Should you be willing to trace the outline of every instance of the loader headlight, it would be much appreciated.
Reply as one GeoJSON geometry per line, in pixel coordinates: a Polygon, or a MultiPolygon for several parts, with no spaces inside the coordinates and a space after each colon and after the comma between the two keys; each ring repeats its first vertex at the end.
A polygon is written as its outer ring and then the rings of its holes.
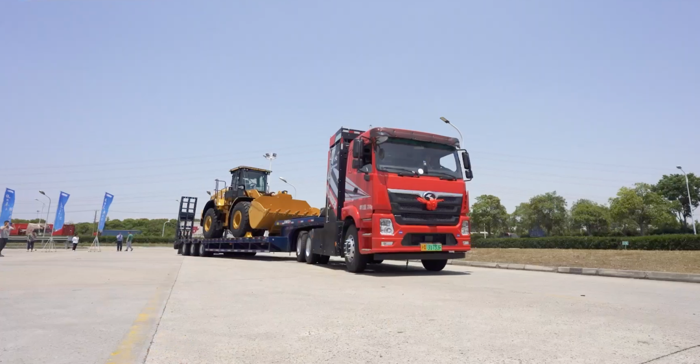
{"type": "Polygon", "coordinates": [[[383,235],[394,235],[394,229],[393,224],[391,219],[386,219],[382,218],[384,219],[380,219],[380,234],[383,235]]]}
{"type": "Polygon", "coordinates": [[[468,220],[464,220],[462,223],[461,229],[461,233],[463,236],[467,236],[470,235],[470,231],[469,222],[468,220]]]}

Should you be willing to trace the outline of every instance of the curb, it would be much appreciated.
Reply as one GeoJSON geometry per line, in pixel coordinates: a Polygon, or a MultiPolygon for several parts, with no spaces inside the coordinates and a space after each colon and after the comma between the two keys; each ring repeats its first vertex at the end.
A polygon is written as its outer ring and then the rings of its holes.
{"type": "Polygon", "coordinates": [[[663,281],[669,281],[693,283],[700,283],[700,274],[673,273],[649,271],[621,270],[597,268],[563,267],[553,267],[532,265],[505,263],[474,262],[470,261],[459,261],[451,260],[448,264],[454,265],[487,268],[505,269],[544,272],[585,275],[609,277],[656,280],[663,281]]]}

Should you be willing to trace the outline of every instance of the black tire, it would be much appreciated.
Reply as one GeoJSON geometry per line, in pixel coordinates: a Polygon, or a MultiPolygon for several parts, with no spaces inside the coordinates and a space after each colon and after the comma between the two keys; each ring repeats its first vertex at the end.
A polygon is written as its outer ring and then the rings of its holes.
{"type": "Polygon", "coordinates": [[[369,260],[369,256],[360,254],[359,244],[356,226],[350,225],[347,230],[344,238],[343,245],[345,254],[346,270],[353,273],[360,273],[364,271],[369,260]]]}
{"type": "Polygon", "coordinates": [[[249,220],[249,216],[250,202],[244,201],[236,204],[232,210],[230,216],[229,229],[234,237],[243,237],[249,232],[253,233],[253,230],[250,226],[249,220]]]}
{"type": "Polygon", "coordinates": [[[183,249],[183,245],[181,242],[178,246],[177,250],[177,254],[180,255],[184,254],[182,253],[183,249]]]}
{"type": "Polygon", "coordinates": [[[305,245],[305,260],[307,264],[314,264],[318,263],[319,255],[312,252],[313,245],[312,242],[312,234],[310,233],[306,235],[305,245]]]}
{"type": "Polygon", "coordinates": [[[224,233],[224,229],[218,227],[222,225],[218,220],[218,218],[215,209],[209,208],[205,213],[204,217],[203,226],[203,233],[204,237],[208,239],[212,239],[221,238],[224,233]]]}
{"type": "Polygon", "coordinates": [[[370,264],[382,264],[383,262],[383,260],[374,260],[374,259],[370,261],[370,264]]]}
{"type": "Polygon", "coordinates": [[[308,232],[304,231],[303,231],[298,234],[297,238],[296,247],[296,261],[299,262],[305,262],[306,258],[305,251],[305,245],[308,232]]]}
{"type": "Polygon", "coordinates": [[[324,255],[320,255],[318,259],[318,264],[325,265],[329,263],[330,257],[331,256],[324,255]]]}
{"type": "Polygon", "coordinates": [[[422,260],[422,264],[426,270],[434,272],[438,272],[443,270],[445,267],[447,263],[447,259],[442,259],[438,260],[422,260]]]}
{"type": "Polygon", "coordinates": [[[191,246],[191,255],[194,256],[199,256],[200,254],[200,243],[193,243],[191,246]]]}
{"type": "Polygon", "coordinates": [[[205,250],[205,244],[201,243],[198,244],[199,250],[199,256],[205,257],[209,257],[213,255],[212,252],[209,252],[205,250]]]}
{"type": "Polygon", "coordinates": [[[190,254],[190,243],[183,243],[182,248],[182,255],[185,256],[189,256],[190,254]]]}

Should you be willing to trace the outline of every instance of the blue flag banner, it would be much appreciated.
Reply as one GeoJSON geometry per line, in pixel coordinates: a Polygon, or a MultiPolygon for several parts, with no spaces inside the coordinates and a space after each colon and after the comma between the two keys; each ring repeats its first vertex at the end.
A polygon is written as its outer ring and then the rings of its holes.
{"type": "Polygon", "coordinates": [[[12,216],[15,200],[15,191],[11,189],[7,188],[3,197],[2,204],[2,209],[0,213],[0,224],[4,223],[4,221],[10,221],[11,223],[12,216]]]}
{"type": "Polygon", "coordinates": [[[58,203],[53,230],[54,232],[59,230],[63,228],[65,217],[65,206],[69,198],[69,194],[61,191],[58,203]]]}
{"type": "Polygon", "coordinates": [[[104,228],[109,208],[112,202],[114,196],[108,193],[105,193],[105,198],[104,196],[103,204],[98,227],[98,232],[102,232],[104,228]]]}

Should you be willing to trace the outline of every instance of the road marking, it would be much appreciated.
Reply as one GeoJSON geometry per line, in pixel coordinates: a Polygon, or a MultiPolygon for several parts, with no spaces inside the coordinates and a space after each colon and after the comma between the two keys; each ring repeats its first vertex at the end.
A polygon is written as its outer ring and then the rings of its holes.
{"type": "Polygon", "coordinates": [[[182,260],[173,280],[170,279],[157,287],[156,291],[139,314],[137,316],[129,330],[118,346],[116,350],[111,353],[109,358],[106,364],[131,364],[145,361],[146,357],[159,323],[179,274],[182,264],[182,260]]]}

